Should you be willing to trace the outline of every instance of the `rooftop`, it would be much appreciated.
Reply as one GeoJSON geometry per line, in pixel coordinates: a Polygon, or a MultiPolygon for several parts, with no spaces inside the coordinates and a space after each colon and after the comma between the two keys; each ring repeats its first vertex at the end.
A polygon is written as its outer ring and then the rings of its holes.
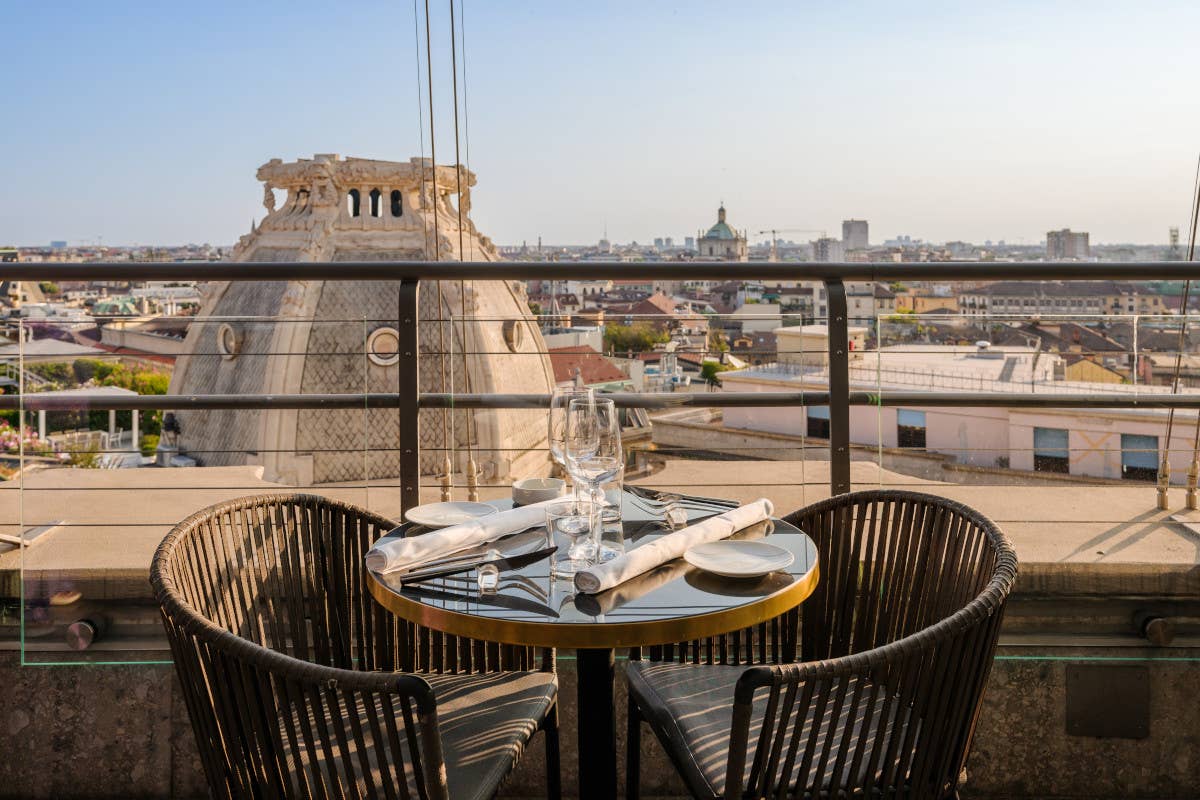
{"type": "Polygon", "coordinates": [[[566,383],[572,380],[578,372],[585,386],[628,381],[628,376],[603,355],[588,345],[581,345],[559,348],[550,348],[548,352],[553,369],[555,382],[559,384],[566,383]]]}

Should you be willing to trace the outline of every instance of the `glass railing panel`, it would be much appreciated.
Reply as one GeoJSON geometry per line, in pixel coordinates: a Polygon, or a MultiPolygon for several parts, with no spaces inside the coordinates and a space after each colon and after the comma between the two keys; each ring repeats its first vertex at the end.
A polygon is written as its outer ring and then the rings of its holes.
{"type": "MultiPolygon", "coordinates": [[[[314,492],[362,506],[394,519],[399,517],[397,409],[357,407],[267,408],[240,406],[236,399],[290,394],[395,395],[398,384],[395,351],[388,338],[396,318],[370,319],[344,312],[321,317],[224,315],[192,318],[184,356],[159,358],[97,347],[86,353],[68,348],[64,358],[24,359],[27,402],[52,392],[67,402],[67,410],[43,411],[22,408],[28,431],[20,473],[9,481],[14,528],[25,533],[17,580],[6,584],[5,600],[23,612],[5,617],[5,635],[16,629],[25,664],[164,662],[170,659],[146,572],[156,546],[176,523],[204,507],[241,496],[285,492],[314,492]],[[186,399],[163,403],[181,408],[107,411],[87,410],[86,403],[166,393],[171,380],[172,393],[184,398],[200,395],[231,396],[235,402],[218,409],[188,408],[186,399]]],[[[44,339],[36,338],[30,351],[45,352],[44,339]]]]}
{"type": "MultiPolygon", "coordinates": [[[[311,490],[362,505],[395,520],[401,515],[399,408],[366,408],[365,398],[399,392],[397,317],[341,301],[336,312],[193,318],[187,356],[174,358],[174,393],[232,395],[342,394],[364,396],[364,407],[283,409],[153,410],[130,412],[19,409],[28,431],[5,524],[38,541],[16,552],[18,578],[7,583],[0,634],[22,645],[27,664],[166,658],[145,576],[149,554],[173,524],[205,505],[241,494],[311,490]],[[73,650],[66,629],[110,603],[125,604],[86,649],[73,650]]],[[[656,395],[649,408],[631,402],[625,428],[626,480],[663,489],[744,500],[767,495],[783,514],[830,494],[830,413],[820,397],[829,391],[828,305],[820,284],[722,296],[681,287],[662,308],[639,308],[647,293],[623,303],[586,300],[564,307],[529,285],[530,315],[495,314],[478,284],[423,284],[420,308],[420,390],[449,397],[420,410],[420,501],[507,498],[515,479],[555,472],[545,445],[545,413],[537,408],[466,407],[463,397],[544,394],[554,385],[579,379],[602,392],[656,395]],[[795,402],[721,407],[730,394],[799,393],[795,402]]],[[[1165,516],[1138,516],[1155,505],[1154,481],[1166,438],[1163,409],[1066,409],[1021,406],[1018,398],[1051,394],[1086,398],[1100,392],[1145,397],[1170,392],[1176,353],[1181,353],[1181,388],[1188,390],[1191,338],[1178,350],[1179,319],[1173,315],[973,313],[936,308],[909,314],[851,291],[847,358],[851,391],[868,400],[849,409],[852,488],[909,488],[953,496],[995,517],[1031,546],[1084,570],[1140,562],[1147,540],[1179,549],[1191,530],[1165,516]],[[896,405],[893,397],[935,391],[1014,399],[1013,406],[896,405]],[[1123,524],[1130,532],[1088,551],[1091,540],[1123,524]],[[1110,498],[1121,499],[1100,518],[1083,515],[1110,498]],[[1021,514],[1011,510],[1015,489],[1032,500],[1021,514]],[[1078,511],[1069,521],[1051,516],[1064,508],[1078,511]]],[[[160,392],[169,364],[100,349],[54,360],[18,358],[14,375],[27,381],[24,395],[92,388],[160,392]]],[[[1178,411],[1171,441],[1172,514],[1179,514],[1192,455],[1196,412],[1178,411]]]]}

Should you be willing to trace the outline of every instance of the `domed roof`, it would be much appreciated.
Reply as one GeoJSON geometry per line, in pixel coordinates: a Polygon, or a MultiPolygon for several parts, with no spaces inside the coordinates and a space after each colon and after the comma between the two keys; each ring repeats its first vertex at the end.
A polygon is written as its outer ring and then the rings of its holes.
{"type": "Polygon", "coordinates": [[[738,238],[732,229],[724,222],[718,222],[709,229],[703,238],[708,239],[734,240],[738,238]]]}
{"type": "MultiPolygon", "coordinates": [[[[170,393],[188,395],[209,392],[245,395],[290,392],[322,395],[350,391],[396,393],[402,383],[397,355],[396,297],[400,282],[284,280],[268,282],[224,282],[212,284],[188,334],[171,379],[170,393]]],[[[470,220],[469,190],[475,175],[454,165],[434,167],[430,159],[395,162],[319,155],[287,164],[275,159],[259,168],[267,217],[237,243],[234,262],[403,261],[436,257],[498,261],[495,248],[470,220]],[[444,209],[462,178],[460,215],[441,215],[431,249],[433,196],[444,209]],[[386,187],[379,216],[365,216],[368,206],[348,203],[349,190],[356,189],[360,199],[386,187]],[[287,201],[277,206],[274,192],[287,190],[287,201]]],[[[393,478],[399,474],[400,430],[397,413],[383,409],[312,409],[288,412],[245,408],[234,410],[177,412],[180,446],[206,466],[258,465],[267,479],[303,486],[393,478]]],[[[554,384],[553,368],[537,325],[501,321],[530,319],[524,290],[505,280],[476,280],[468,285],[448,281],[435,293],[422,281],[418,307],[420,391],[430,393],[546,394],[554,384]],[[442,351],[437,321],[461,315],[442,351]]],[[[441,475],[447,464],[466,481],[465,463],[477,453],[477,466],[490,482],[546,474],[545,423],[536,411],[422,410],[420,437],[422,475],[441,475]]]]}
{"type": "Polygon", "coordinates": [[[726,222],[726,211],[722,203],[718,210],[718,222],[712,226],[702,238],[705,239],[730,240],[736,240],[740,238],[736,233],[726,222]]]}

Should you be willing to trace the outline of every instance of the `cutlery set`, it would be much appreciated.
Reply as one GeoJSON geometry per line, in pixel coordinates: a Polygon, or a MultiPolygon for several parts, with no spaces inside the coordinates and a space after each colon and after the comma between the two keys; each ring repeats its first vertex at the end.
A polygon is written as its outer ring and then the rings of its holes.
{"type": "MultiPolygon", "coordinates": [[[[557,547],[546,547],[528,553],[504,556],[497,558],[477,552],[463,555],[456,555],[421,564],[398,576],[401,585],[409,588],[424,581],[476,571],[482,568],[495,568],[499,573],[521,568],[547,558],[556,551],[557,547]]],[[[671,510],[683,508],[716,513],[737,507],[738,503],[734,501],[681,494],[628,485],[624,488],[635,503],[645,511],[658,517],[667,518],[671,510]]],[[[397,528],[391,533],[399,533],[401,529],[397,528]]]]}
{"type": "Polygon", "coordinates": [[[451,558],[424,564],[399,576],[400,585],[405,585],[480,569],[482,567],[494,567],[500,572],[524,567],[546,558],[558,549],[555,547],[548,547],[529,553],[498,558],[480,558],[479,554],[463,557],[451,558]]]}

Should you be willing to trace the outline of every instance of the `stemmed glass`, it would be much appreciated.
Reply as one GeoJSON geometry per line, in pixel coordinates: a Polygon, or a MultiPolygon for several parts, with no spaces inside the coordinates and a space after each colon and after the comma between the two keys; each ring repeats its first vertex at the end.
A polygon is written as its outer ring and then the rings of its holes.
{"type": "MultiPolygon", "coordinates": [[[[564,444],[564,449],[568,470],[577,483],[581,482],[587,485],[589,498],[597,509],[602,508],[604,501],[601,485],[612,480],[620,472],[623,462],[619,416],[612,399],[573,399],[568,406],[564,444]]],[[[598,513],[593,536],[598,545],[601,532],[601,524],[598,513]]]]}
{"type": "MultiPolygon", "coordinates": [[[[571,474],[565,451],[565,444],[568,410],[571,402],[576,400],[590,403],[594,401],[594,394],[591,388],[572,386],[567,388],[555,388],[552,394],[548,419],[548,442],[552,458],[563,468],[565,473],[571,474]]],[[[578,481],[573,481],[574,498],[581,499],[578,481]]]]}

